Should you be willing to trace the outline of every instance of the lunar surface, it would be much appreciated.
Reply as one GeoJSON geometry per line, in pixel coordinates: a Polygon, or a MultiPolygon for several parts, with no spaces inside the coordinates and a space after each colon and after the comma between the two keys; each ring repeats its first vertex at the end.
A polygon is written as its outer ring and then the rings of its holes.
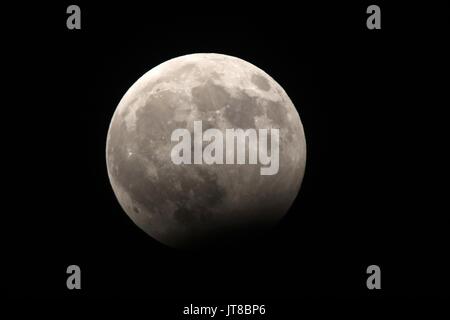
{"type": "Polygon", "coordinates": [[[115,194],[121,206],[133,222],[153,238],[169,246],[179,248],[205,245],[221,239],[231,239],[240,234],[271,227],[285,215],[298,193],[303,178],[306,159],[306,142],[300,117],[290,98],[279,84],[261,69],[239,58],[218,54],[191,54],[169,60],[151,69],[133,84],[122,98],[112,118],[107,136],[106,157],[109,178],[115,194]],[[224,131],[228,129],[279,129],[279,171],[272,175],[260,175],[261,164],[174,164],[171,160],[171,149],[178,143],[170,140],[174,129],[187,128],[192,134],[194,121],[202,120],[203,130],[214,128],[224,131]]]}

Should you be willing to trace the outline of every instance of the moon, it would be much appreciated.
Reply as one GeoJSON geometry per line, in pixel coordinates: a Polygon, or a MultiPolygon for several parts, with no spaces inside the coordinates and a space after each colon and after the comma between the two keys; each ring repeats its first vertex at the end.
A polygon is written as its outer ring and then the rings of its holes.
{"type": "Polygon", "coordinates": [[[287,212],[298,194],[304,174],[306,159],[306,142],[303,128],[298,112],[283,88],[265,72],[252,64],[239,58],[221,54],[201,53],[176,57],[153,68],[136,81],[125,94],[116,108],[109,127],[106,144],[106,159],[108,174],[112,188],[122,208],[135,224],[153,238],[166,245],[176,248],[188,248],[235,239],[254,230],[264,230],[275,225],[287,212]],[[214,128],[224,131],[228,129],[279,129],[279,171],[273,175],[260,175],[261,164],[206,164],[176,165],[171,160],[171,151],[176,142],[171,141],[171,134],[175,129],[184,128],[193,133],[193,122],[202,120],[203,130],[214,128]]]}

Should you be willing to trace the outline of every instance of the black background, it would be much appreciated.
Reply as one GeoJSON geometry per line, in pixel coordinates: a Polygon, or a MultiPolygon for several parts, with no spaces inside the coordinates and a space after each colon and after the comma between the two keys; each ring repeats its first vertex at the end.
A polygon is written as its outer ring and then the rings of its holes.
{"type": "Polygon", "coordinates": [[[177,314],[184,303],[224,302],[267,303],[276,299],[302,299],[306,297],[361,297],[371,299],[396,296],[434,296],[443,294],[445,277],[444,208],[439,205],[444,195],[442,172],[438,169],[445,146],[441,113],[449,104],[442,96],[448,84],[445,43],[448,39],[446,8],[428,4],[380,5],[382,13],[382,30],[368,30],[366,8],[371,3],[302,5],[225,3],[142,5],[129,3],[95,5],[78,1],[82,14],[82,30],[67,30],[65,10],[70,3],[16,7],[6,12],[14,18],[6,21],[8,89],[5,93],[10,105],[4,112],[6,179],[13,193],[5,193],[7,208],[3,214],[12,220],[3,226],[6,239],[7,292],[13,296],[65,298],[118,297],[148,298],[156,307],[161,299],[170,299],[175,307],[170,312],[177,314]],[[275,229],[263,239],[228,250],[188,252],[171,249],[155,241],[134,225],[119,206],[108,181],[105,158],[105,142],[110,119],[123,94],[146,71],[170,58],[196,52],[214,52],[237,56],[254,64],[267,72],[285,89],[297,108],[304,126],[308,148],[306,172],[300,192],[290,211],[275,229]],[[80,265],[82,272],[82,291],[69,291],[66,287],[66,267],[71,264],[80,265]],[[382,291],[369,291],[366,287],[366,267],[372,264],[380,265],[382,273],[382,291]]]}

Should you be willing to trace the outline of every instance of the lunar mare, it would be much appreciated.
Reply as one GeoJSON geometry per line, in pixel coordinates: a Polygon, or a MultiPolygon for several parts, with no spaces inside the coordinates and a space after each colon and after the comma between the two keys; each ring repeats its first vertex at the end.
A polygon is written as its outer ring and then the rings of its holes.
{"type": "Polygon", "coordinates": [[[123,96],[112,118],[107,136],[106,153],[107,170],[112,187],[121,206],[134,223],[155,239],[172,247],[186,247],[208,243],[222,237],[229,238],[256,228],[272,227],[286,213],[297,195],[303,178],[306,160],[306,143],[302,124],[298,113],[289,97],[280,85],[261,69],[239,58],[218,54],[191,54],[169,60],[153,68],[136,81],[123,96]],[[183,128],[193,133],[195,121],[202,121],[203,129],[216,128],[224,132],[228,129],[279,129],[279,169],[275,175],[260,175],[261,164],[198,164],[194,165],[174,164],[171,160],[171,151],[176,143],[170,140],[173,130],[183,128]]]}

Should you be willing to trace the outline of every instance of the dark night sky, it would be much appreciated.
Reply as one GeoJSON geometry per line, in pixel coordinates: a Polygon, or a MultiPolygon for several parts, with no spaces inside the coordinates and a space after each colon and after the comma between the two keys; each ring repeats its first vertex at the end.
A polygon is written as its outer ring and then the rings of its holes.
{"type": "Polygon", "coordinates": [[[13,138],[4,153],[13,166],[20,166],[20,175],[11,178],[13,194],[7,198],[10,223],[6,228],[7,244],[8,290],[15,295],[59,297],[125,297],[172,298],[187,302],[204,300],[258,302],[278,298],[296,299],[307,296],[385,297],[403,295],[435,295],[442,292],[444,241],[443,208],[439,205],[444,193],[439,184],[439,153],[444,149],[440,111],[448,105],[440,96],[449,83],[445,71],[444,21],[434,7],[382,6],[382,30],[370,31],[365,26],[367,5],[319,5],[315,6],[241,8],[237,15],[233,5],[223,8],[210,2],[207,7],[135,6],[130,4],[94,6],[81,1],[82,31],[70,31],[65,28],[65,4],[20,11],[19,18],[9,23],[6,40],[11,42],[9,57],[12,88],[5,94],[12,99],[5,118],[7,135],[13,138]],[[305,130],[308,148],[306,173],[300,193],[286,217],[268,237],[233,249],[192,253],[174,250],[159,244],[134,225],[119,206],[108,181],[104,154],[108,125],[117,104],[130,85],[152,67],[170,58],[194,52],[215,52],[237,56],[263,69],[282,85],[299,111],[305,130]],[[65,267],[77,263],[82,269],[83,290],[70,293],[65,286],[65,267]],[[370,293],[365,286],[365,268],[377,263],[382,269],[382,291],[370,293]],[[29,285],[30,269],[33,274],[33,285],[29,285]]]}

